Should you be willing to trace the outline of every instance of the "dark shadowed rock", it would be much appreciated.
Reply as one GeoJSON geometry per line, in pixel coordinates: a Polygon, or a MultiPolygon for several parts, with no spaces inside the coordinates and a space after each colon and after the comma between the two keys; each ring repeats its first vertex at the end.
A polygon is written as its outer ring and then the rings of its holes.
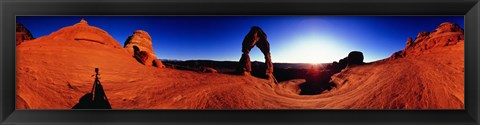
{"type": "Polygon", "coordinates": [[[136,60],[137,58],[137,61],[143,64],[149,63],[147,62],[149,58],[149,57],[148,53],[145,51],[137,51],[139,52],[135,52],[134,57],[136,60]]]}
{"type": "Polygon", "coordinates": [[[362,52],[358,51],[353,51],[348,54],[348,56],[344,58],[339,60],[338,62],[334,62],[329,65],[325,66],[325,69],[311,68],[306,74],[305,83],[299,85],[299,86],[301,90],[300,94],[305,95],[310,95],[319,94],[323,92],[331,89],[336,86],[336,85],[330,82],[332,76],[337,73],[348,67],[364,64],[363,59],[364,61],[364,57],[362,52]]]}
{"type": "Polygon", "coordinates": [[[202,70],[202,72],[207,73],[216,73],[219,72],[215,69],[210,67],[203,67],[202,70]]]}
{"type": "Polygon", "coordinates": [[[364,57],[362,52],[358,51],[353,51],[349,53],[347,57],[344,58],[339,60],[337,64],[337,62],[335,62],[331,64],[333,66],[330,66],[338,70],[340,70],[346,68],[347,66],[363,64],[364,57]]]}
{"type": "Polygon", "coordinates": [[[27,40],[31,40],[34,39],[34,38],[28,29],[22,24],[17,22],[16,25],[16,45],[20,45],[23,42],[27,40]]]}
{"type": "Polygon", "coordinates": [[[347,59],[348,57],[348,65],[354,65],[363,64],[364,62],[363,63],[364,58],[363,53],[358,51],[353,51],[349,53],[347,59]]]}

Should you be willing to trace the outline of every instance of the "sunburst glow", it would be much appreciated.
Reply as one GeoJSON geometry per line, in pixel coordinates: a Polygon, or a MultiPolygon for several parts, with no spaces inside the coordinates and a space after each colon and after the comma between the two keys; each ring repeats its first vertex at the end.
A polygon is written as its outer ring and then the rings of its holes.
{"type": "Polygon", "coordinates": [[[330,63],[334,61],[337,61],[345,56],[344,48],[339,47],[335,43],[339,42],[335,40],[327,37],[315,36],[310,36],[308,37],[304,37],[296,39],[295,42],[291,42],[291,44],[287,47],[291,49],[287,49],[282,53],[285,57],[285,62],[308,63],[316,64],[319,63],[330,63]]]}

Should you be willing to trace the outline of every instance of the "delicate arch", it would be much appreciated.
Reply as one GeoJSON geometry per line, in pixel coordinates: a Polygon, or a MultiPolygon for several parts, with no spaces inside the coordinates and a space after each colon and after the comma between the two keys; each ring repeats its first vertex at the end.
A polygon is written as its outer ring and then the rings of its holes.
{"type": "Polygon", "coordinates": [[[269,78],[273,73],[273,65],[271,60],[270,51],[270,47],[269,42],[268,42],[266,33],[259,27],[257,26],[253,26],[247,34],[244,39],[242,45],[242,56],[239,62],[240,64],[240,72],[247,75],[252,71],[251,68],[251,64],[250,60],[249,53],[253,47],[257,46],[257,48],[259,48],[263,54],[265,58],[266,70],[266,74],[269,78]]]}

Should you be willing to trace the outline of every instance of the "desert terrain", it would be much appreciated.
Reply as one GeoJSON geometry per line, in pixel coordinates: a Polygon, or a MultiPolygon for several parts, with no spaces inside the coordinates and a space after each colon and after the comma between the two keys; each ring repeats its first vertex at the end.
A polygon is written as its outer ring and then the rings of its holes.
{"type": "Polygon", "coordinates": [[[392,56],[382,60],[343,67],[329,75],[323,72],[314,70],[308,72],[314,76],[328,76],[328,84],[334,85],[320,93],[308,95],[301,94],[301,84],[307,83],[308,79],[283,79],[277,84],[270,80],[253,76],[246,76],[227,73],[208,71],[181,70],[158,60],[163,56],[154,54],[152,50],[161,48],[151,48],[152,41],[146,32],[134,31],[123,47],[104,30],[90,25],[84,19],[78,23],[61,29],[46,36],[33,37],[17,36],[17,38],[29,38],[17,42],[16,55],[16,109],[70,109],[77,104],[82,96],[92,91],[92,86],[95,80],[94,68],[99,68],[99,78],[112,109],[211,109],[218,110],[243,109],[388,109],[464,109],[464,43],[463,30],[458,25],[451,23],[442,23],[435,31],[419,33],[415,39],[408,38],[404,49],[392,54],[392,56]]]}

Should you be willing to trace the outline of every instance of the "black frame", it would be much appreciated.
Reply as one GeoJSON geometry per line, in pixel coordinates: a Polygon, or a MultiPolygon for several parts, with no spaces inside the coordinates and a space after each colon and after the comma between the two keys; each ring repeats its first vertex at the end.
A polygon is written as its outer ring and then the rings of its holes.
{"type": "Polygon", "coordinates": [[[478,72],[480,70],[478,66],[479,55],[480,5],[479,0],[354,0],[233,0],[229,1],[219,0],[208,0],[202,1],[184,0],[82,0],[0,0],[1,31],[0,54],[1,83],[0,90],[0,124],[106,124],[231,124],[360,124],[421,124],[444,125],[451,124],[476,125],[480,123],[478,72]],[[427,111],[411,110],[404,111],[396,110],[266,110],[205,110],[201,111],[183,110],[56,110],[15,110],[15,25],[15,15],[465,15],[465,110],[431,110],[427,111]]]}

